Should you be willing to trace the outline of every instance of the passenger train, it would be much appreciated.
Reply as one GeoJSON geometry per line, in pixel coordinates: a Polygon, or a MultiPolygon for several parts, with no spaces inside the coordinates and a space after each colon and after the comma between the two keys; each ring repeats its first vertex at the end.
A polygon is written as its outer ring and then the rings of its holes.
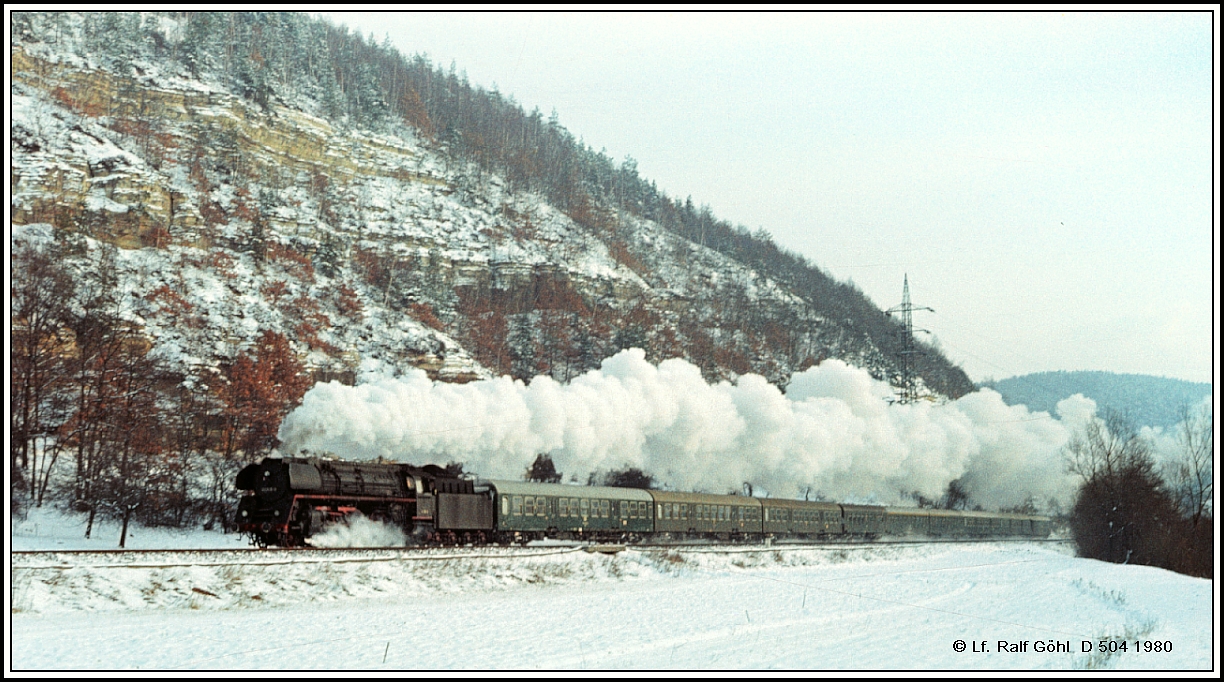
{"type": "Polygon", "coordinates": [[[257,546],[309,546],[311,537],[357,513],[402,528],[409,544],[521,544],[546,538],[608,542],[758,542],[770,539],[808,541],[843,539],[872,539],[882,536],[947,538],[1046,537],[1051,533],[1051,519],[1044,516],[845,504],[740,496],[455,477],[434,464],[421,467],[400,463],[362,463],[319,458],[268,458],[244,468],[237,477],[237,487],[245,492],[238,506],[236,524],[257,546]]]}

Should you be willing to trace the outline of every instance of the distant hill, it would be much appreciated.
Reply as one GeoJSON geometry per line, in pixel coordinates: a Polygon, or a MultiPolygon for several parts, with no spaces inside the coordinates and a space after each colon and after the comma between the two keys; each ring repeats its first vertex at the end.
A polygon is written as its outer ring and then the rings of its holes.
{"type": "Polygon", "coordinates": [[[1060,371],[1029,374],[982,384],[999,392],[1007,404],[1026,404],[1031,410],[1053,412],[1058,401],[1078,393],[1095,400],[1099,409],[1111,409],[1129,414],[1139,426],[1168,427],[1178,423],[1182,406],[1196,404],[1211,393],[1212,387],[1210,383],[1198,383],[1149,375],[1121,374],[1099,371],[1060,371]]]}

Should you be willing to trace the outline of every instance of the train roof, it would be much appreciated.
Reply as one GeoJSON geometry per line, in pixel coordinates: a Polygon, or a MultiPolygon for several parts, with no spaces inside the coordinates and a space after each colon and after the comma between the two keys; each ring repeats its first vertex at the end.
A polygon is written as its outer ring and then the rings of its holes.
{"type": "Polygon", "coordinates": [[[808,509],[835,510],[840,513],[842,505],[834,502],[824,501],[810,501],[796,500],[781,498],[764,498],[759,500],[762,505],[779,508],[798,509],[808,509]]]}
{"type": "Polygon", "coordinates": [[[598,486],[585,486],[502,480],[483,480],[479,482],[489,484],[500,494],[568,497],[581,498],[612,499],[651,502],[652,498],[649,492],[641,489],[598,486]]]}
{"type": "Polygon", "coordinates": [[[761,499],[745,496],[725,495],[668,491],[651,490],[650,493],[657,502],[666,503],[708,504],[719,505],[745,506],[760,507],[761,499]]]}
{"type": "Polygon", "coordinates": [[[912,507],[886,507],[887,514],[902,516],[948,516],[976,518],[999,518],[1048,521],[1049,517],[1037,515],[995,512],[939,509],[912,507]]]}

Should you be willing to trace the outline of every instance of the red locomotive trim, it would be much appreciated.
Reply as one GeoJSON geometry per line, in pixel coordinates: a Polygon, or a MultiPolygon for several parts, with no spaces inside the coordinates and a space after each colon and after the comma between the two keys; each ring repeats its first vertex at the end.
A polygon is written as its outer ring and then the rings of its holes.
{"type": "Polygon", "coordinates": [[[418,498],[403,498],[393,497],[371,496],[339,495],[294,495],[294,501],[301,500],[321,500],[330,501],[337,504],[348,501],[357,501],[391,503],[412,503],[416,502],[418,498]]]}

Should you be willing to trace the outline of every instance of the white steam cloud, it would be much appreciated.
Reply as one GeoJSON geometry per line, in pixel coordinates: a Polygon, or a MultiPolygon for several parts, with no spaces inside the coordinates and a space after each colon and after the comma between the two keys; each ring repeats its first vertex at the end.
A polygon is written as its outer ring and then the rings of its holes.
{"type": "Polygon", "coordinates": [[[359,513],[347,516],[344,521],[328,526],[325,532],[313,535],[309,540],[311,546],[329,548],[393,547],[406,545],[406,537],[400,529],[390,524],[370,519],[359,513]]]}
{"type": "Polygon", "coordinates": [[[673,489],[721,493],[740,489],[744,481],[777,497],[795,497],[808,487],[832,500],[898,503],[911,491],[937,499],[951,480],[962,479],[973,500],[990,508],[1020,504],[1031,495],[1040,505],[1054,497],[1065,503],[1073,489],[1059,452],[1073,428],[1095,412],[1093,401],[1077,396],[1058,404],[1063,421],[1021,406],[1007,406],[996,392],[983,390],[945,404],[889,404],[890,389],[861,370],[832,359],[793,377],[785,394],[758,375],[744,375],[735,383],[706,384],[696,366],[677,358],[652,366],[639,348],[622,352],[566,385],[538,376],[528,385],[505,377],[459,385],[434,382],[419,370],[398,378],[378,378],[354,387],[333,383],[316,385],[281,425],[282,451],[295,454],[304,449],[354,459],[380,457],[416,463],[462,461],[466,470],[488,478],[520,478],[539,453],[549,453],[560,472],[584,482],[588,473],[637,466],[673,489]]]}

